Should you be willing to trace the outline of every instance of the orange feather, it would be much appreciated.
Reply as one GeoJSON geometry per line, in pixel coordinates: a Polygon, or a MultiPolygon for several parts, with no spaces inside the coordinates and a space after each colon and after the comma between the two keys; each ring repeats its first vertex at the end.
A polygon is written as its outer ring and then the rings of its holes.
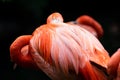
{"type": "MultiPolygon", "coordinates": [[[[21,39],[18,39],[16,41],[12,43],[12,45],[10,49],[10,53],[11,53],[11,59],[18,64],[21,63],[22,66],[24,63],[22,64],[22,62],[24,62],[24,60],[26,61],[26,63],[28,63],[31,62],[32,64],[29,64],[29,66],[32,66],[33,63],[34,65],[37,65],[38,68],[41,69],[43,72],[46,73],[46,75],[48,75],[52,80],[107,80],[106,75],[100,70],[96,67],[90,63],[91,60],[93,62],[105,68],[107,68],[107,64],[110,58],[108,52],[104,48],[98,39],[93,34],[91,34],[91,32],[85,29],[85,28],[81,27],[81,25],[71,24],[70,23],[65,23],[65,22],[63,22],[63,19],[61,14],[56,12],[50,15],[50,16],[47,18],[47,23],[39,27],[33,33],[30,38],[27,38],[27,41],[26,38],[22,38],[20,37],[21,39]],[[28,45],[30,47],[25,50],[28,50],[28,54],[30,54],[30,57],[26,57],[29,58],[29,61],[27,61],[24,59],[24,60],[21,60],[22,57],[18,58],[18,59],[15,58],[16,56],[19,57],[20,55],[18,55],[18,53],[22,54],[22,53],[27,52],[23,50],[22,52],[20,53],[20,51],[22,49],[22,46],[28,45]],[[17,44],[17,46],[15,44],[17,44]]],[[[87,19],[87,20],[90,20],[91,23],[90,24],[93,24],[93,25],[89,25],[89,21],[86,21],[86,23],[85,24],[81,24],[85,26],[87,26],[87,23],[88,23],[88,26],[94,26],[95,27],[96,25],[98,26],[97,23],[94,22],[94,24],[92,23],[92,19],[87,19]]],[[[98,32],[99,35],[101,36],[102,31],[100,31],[100,33],[98,32]]],[[[85,22],[82,18],[83,21],[80,21],[80,22],[85,22]]],[[[99,29],[97,28],[97,30],[99,29]]],[[[27,66],[28,64],[26,64],[27,66]]]]}

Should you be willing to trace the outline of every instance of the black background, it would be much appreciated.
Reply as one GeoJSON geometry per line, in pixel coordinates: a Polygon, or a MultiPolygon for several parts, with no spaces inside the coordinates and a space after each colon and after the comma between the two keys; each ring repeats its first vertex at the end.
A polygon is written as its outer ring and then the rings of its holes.
{"type": "Polygon", "coordinates": [[[26,69],[22,68],[18,66],[14,71],[13,68],[13,64],[10,60],[10,57],[9,48],[11,44],[15,39],[17,37],[24,34],[31,34],[35,29],[36,28],[42,24],[46,23],[46,19],[51,13],[55,12],[59,12],[61,13],[63,17],[65,22],[68,21],[74,20],[78,17],[84,14],[90,15],[91,16],[99,22],[102,26],[104,30],[104,35],[100,40],[103,45],[105,48],[110,54],[111,56],[120,46],[119,47],[120,43],[120,14],[119,3],[114,1],[112,2],[105,2],[100,0],[96,1],[90,0],[81,0],[83,1],[77,0],[66,1],[64,0],[0,0],[0,75],[2,76],[3,80],[49,80],[49,79],[42,71],[38,71],[26,69]]]}

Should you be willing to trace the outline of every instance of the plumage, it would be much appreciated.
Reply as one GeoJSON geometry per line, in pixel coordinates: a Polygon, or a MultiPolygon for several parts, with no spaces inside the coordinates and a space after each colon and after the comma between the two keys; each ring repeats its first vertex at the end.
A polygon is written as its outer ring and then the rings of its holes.
{"type": "Polygon", "coordinates": [[[120,78],[120,47],[111,57],[111,58],[108,63],[108,65],[107,63],[108,69],[107,70],[111,78],[115,78],[115,80],[119,80],[120,78]]]}
{"type": "MultiPolygon", "coordinates": [[[[93,62],[106,69],[107,69],[107,65],[109,60],[110,60],[110,57],[108,53],[104,48],[100,42],[95,35],[92,34],[91,31],[87,30],[85,29],[88,27],[81,27],[81,25],[90,27],[92,23],[90,23],[90,25],[88,20],[88,25],[83,23],[75,24],[68,22],[64,22],[61,14],[56,12],[52,14],[47,18],[46,24],[44,24],[37,28],[30,36],[28,35],[24,35],[19,37],[11,44],[10,49],[11,60],[17,64],[27,67],[31,66],[31,67],[35,68],[35,67],[41,70],[53,80],[107,80],[107,77],[104,72],[94,65],[91,64],[91,62],[93,62]],[[20,57],[22,54],[26,54],[24,56],[20,57]],[[27,64],[24,63],[29,63],[27,64]]],[[[98,27],[96,32],[96,30],[93,30],[92,32],[98,33],[98,37],[100,33],[100,37],[102,35],[102,31],[100,31],[101,33],[98,32],[98,27]]],[[[94,26],[93,28],[98,25],[92,25],[94,26]]],[[[90,22],[93,20],[92,18],[90,22]]],[[[101,27],[100,25],[99,28],[101,27]]]]}

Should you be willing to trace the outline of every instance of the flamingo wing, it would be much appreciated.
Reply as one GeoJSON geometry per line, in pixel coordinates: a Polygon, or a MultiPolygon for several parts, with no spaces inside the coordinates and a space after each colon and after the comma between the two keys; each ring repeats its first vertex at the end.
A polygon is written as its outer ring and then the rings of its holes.
{"type": "MultiPolygon", "coordinates": [[[[59,13],[52,13],[49,18],[48,16],[47,24],[41,26],[37,29],[35,31],[31,40],[30,41],[31,47],[33,50],[32,57],[33,55],[33,57],[40,69],[42,69],[51,79],[56,80],[74,80],[78,78],[75,76],[78,76],[84,80],[98,80],[102,79],[97,77],[101,74],[97,75],[97,70],[94,69],[90,62],[91,61],[92,61],[106,68],[107,68],[107,65],[106,65],[109,59],[109,55],[107,51],[104,48],[98,39],[89,32],[83,28],[76,25],[72,25],[64,23],[63,20],[62,18],[61,20],[61,16],[59,13]],[[59,16],[59,14],[60,15],[60,19],[59,16]]],[[[103,80],[105,80],[104,78],[103,80]]]]}

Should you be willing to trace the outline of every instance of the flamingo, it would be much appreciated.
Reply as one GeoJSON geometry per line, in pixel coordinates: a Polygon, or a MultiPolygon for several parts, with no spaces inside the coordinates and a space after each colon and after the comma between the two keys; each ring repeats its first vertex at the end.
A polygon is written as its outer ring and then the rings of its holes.
{"type": "Polygon", "coordinates": [[[39,70],[41,70],[48,76],[53,80],[107,80],[115,78],[117,80],[116,75],[119,76],[120,66],[118,65],[120,61],[119,57],[115,55],[120,54],[120,50],[117,51],[113,56],[113,58],[110,58],[109,54],[105,49],[100,42],[98,38],[99,38],[103,35],[103,31],[101,25],[95,20],[91,17],[87,15],[85,15],[78,17],[75,21],[65,22],[64,21],[62,16],[59,12],[55,12],[48,16],[46,23],[38,27],[32,34],[33,35],[22,35],[16,38],[10,46],[10,53],[11,61],[15,63],[20,66],[27,68],[31,68],[39,70]],[[112,72],[117,73],[113,77],[109,77],[113,74],[112,72]],[[116,70],[115,72],[114,68],[115,66],[116,70]],[[117,63],[114,62],[118,61],[117,62],[117,63]],[[115,58],[118,57],[117,59],[115,58]]]}

